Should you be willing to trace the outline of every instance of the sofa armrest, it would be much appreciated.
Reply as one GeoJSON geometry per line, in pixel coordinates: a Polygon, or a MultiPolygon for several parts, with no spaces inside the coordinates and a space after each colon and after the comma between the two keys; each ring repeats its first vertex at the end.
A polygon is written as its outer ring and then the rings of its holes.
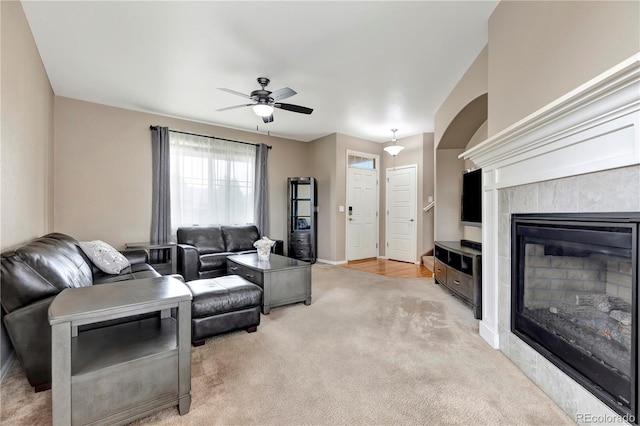
{"type": "Polygon", "coordinates": [[[148,263],[149,257],[148,259],[148,254],[146,250],[138,249],[131,250],[125,250],[120,252],[126,257],[128,261],[132,264],[148,263]]]}
{"type": "Polygon", "coordinates": [[[284,255],[284,241],[282,240],[274,240],[275,242],[271,249],[272,253],[280,255],[284,255]]]}
{"type": "Polygon", "coordinates": [[[37,391],[49,388],[51,381],[51,329],[48,319],[48,308],[55,295],[38,301],[18,309],[4,316],[4,323],[18,359],[31,386],[35,387],[37,391]]]}
{"type": "Polygon", "coordinates": [[[170,274],[172,275],[168,275],[168,277],[176,278],[178,280],[183,283],[185,283],[185,280],[183,276],[179,274],[170,274]]]}
{"type": "Polygon", "coordinates": [[[191,281],[199,278],[199,253],[196,247],[188,244],[177,244],[177,269],[179,274],[183,276],[185,281],[191,281]]]}

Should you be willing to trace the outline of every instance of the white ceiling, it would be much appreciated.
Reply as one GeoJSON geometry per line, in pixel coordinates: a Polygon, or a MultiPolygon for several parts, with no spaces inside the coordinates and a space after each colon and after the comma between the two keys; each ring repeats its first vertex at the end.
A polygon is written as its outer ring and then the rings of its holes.
{"type": "Polygon", "coordinates": [[[391,128],[398,128],[398,138],[434,130],[434,113],[487,42],[488,18],[499,1],[437,1],[275,2],[171,2],[23,1],[24,9],[51,83],[56,95],[251,131],[258,131],[306,142],[336,132],[379,142],[391,140],[391,128]],[[311,116],[276,109],[273,123],[265,124],[248,108],[219,112],[215,109],[246,103],[246,99],[216,89],[222,87],[248,94],[259,87],[255,79],[260,76],[271,78],[270,91],[288,86],[299,93],[283,102],[306,106],[315,109],[311,116]]]}

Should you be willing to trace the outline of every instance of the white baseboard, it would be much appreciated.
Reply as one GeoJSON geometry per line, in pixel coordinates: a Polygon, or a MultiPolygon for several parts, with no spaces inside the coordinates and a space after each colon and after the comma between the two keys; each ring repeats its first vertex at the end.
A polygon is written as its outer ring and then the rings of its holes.
{"type": "Polygon", "coordinates": [[[337,261],[333,261],[317,258],[316,261],[320,263],[323,263],[333,265],[340,265],[348,263],[346,260],[337,261]]]}
{"type": "MultiPolygon", "coordinates": [[[[377,259],[381,259],[386,260],[389,258],[385,256],[377,256],[377,259]]],[[[413,262],[406,262],[408,263],[412,263],[418,265],[422,264],[420,263],[422,262],[415,261],[413,262]]]]}
{"type": "Polygon", "coordinates": [[[484,340],[491,346],[495,349],[499,349],[499,334],[495,331],[489,327],[482,321],[480,321],[479,326],[479,333],[484,340]]]}

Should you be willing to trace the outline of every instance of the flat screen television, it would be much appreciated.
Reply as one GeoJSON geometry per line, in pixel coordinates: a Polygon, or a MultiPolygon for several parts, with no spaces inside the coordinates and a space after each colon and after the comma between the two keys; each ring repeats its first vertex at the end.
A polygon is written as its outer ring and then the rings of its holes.
{"type": "Polygon", "coordinates": [[[461,223],[466,226],[481,226],[482,222],[482,178],[481,169],[472,170],[463,172],[462,179],[461,212],[461,223]]]}

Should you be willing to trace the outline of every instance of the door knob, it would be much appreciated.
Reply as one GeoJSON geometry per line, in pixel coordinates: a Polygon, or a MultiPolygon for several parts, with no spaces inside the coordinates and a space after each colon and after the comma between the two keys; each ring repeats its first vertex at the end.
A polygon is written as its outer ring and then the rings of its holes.
{"type": "Polygon", "coordinates": [[[414,222],[414,219],[409,219],[410,222],[414,222]]]}

